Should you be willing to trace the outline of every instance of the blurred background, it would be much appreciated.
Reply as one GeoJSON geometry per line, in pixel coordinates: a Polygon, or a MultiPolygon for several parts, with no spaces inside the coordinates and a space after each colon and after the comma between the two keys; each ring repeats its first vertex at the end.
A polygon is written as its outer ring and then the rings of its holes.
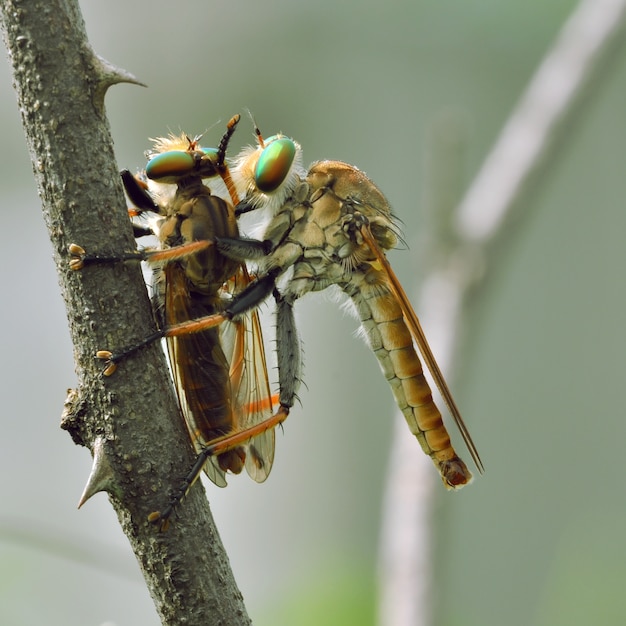
{"type": "MultiPolygon", "coordinates": [[[[534,626],[622,624],[626,621],[626,499],[623,462],[626,425],[624,410],[626,214],[626,59],[622,48],[590,91],[565,144],[545,163],[539,183],[525,199],[525,219],[515,223],[486,286],[471,303],[463,352],[455,366],[454,393],[487,468],[487,473],[458,495],[438,488],[435,518],[433,623],[443,626],[534,626]]],[[[470,183],[511,110],[575,2],[418,1],[216,2],[209,0],[140,3],[82,2],[87,31],[95,51],[136,75],[148,88],[124,85],[111,89],[106,101],[119,167],[142,168],[149,138],[182,129],[193,135],[207,130],[205,144],[217,143],[227,119],[249,107],[265,136],[281,131],[302,143],[306,163],[323,158],[343,159],[364,169],[386,194],[404,225],[407,248],[391,254],[391,262],[410,295],[415,296],[424,267],[423,236],[427,213],[425,167],[432,129],[446,115],[462,121],[467,142],[462,160],[464,186],[470,183]]],[[[14,625],[157,625],[158,619],[132,553],[105,495],[99,494],[79,511],[75,508],[91,467],[89,451],[76,447],[58,425],[67,388],[75,384],[71,344],[5,55],[0,65],[1,207],[5,238],[0,253],[2,370],[0,381],[0,623],[14,625]]],[[[306,297],[296,308],[305,350],[305,390],[278,440],[272,477],[261,486],[242,476],[232,478],[227,490],[208,485],[208,497],[250,615],[256,625],[375,624],[377,546],[394,411],[392,395],[365,343],[354,337],[355,322],[324,296],[306,297]]],[[[231,153],[253,140],[251,125],[245,116],[231,144],[231,153]]]]}

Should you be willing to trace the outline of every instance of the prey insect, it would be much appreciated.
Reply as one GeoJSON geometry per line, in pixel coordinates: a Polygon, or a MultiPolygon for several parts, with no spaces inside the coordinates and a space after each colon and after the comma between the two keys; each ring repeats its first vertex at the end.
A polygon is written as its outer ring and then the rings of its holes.
{"type": "Polygon", "coordinates": [[[237,115],[230,121],[218,149],[204,149],[186,135],[156,140],[145,173],[148,183],[124,171],[121,176],[128,196],[135,206],[130,215],[148,217],[152,227],[135,226],[135,236],[156,233],[160,244],[157,250],[135,252],[117,257],[91,256],[73,245],[71,266],[78,270],[85,264],[134,259],[146,260],[156,266],[153,299],[161,330],[132,348],[115,353],[100,351],[97,355],[108,362],[104,374],[111,375],[121,360],[146,344],[165,336],[179,402],[191,439],[200,455],[195,465],[164,511],[151,514],[151,520],[165,527],[174,507],[184,496],[203,468],[215,485],[226,486],[225,472],[240,473],[244,467],[255,481],[262,483],[270,473],[274,456],[275,434],[268,419],[272,417],[272,402],[258,311],[252,310],[222,328],[194,329],[194,320],[221,311],[251,281],[244,263],[225,256],[206,242],[218,237],[239,238],[238,226],[232,204],[215,194],[203,183],[203,179],[222,177],[234,205],[239,201],[224,159],[229,140],[239,120],[237,115]]]}
{"type": "Polygon", "coordinates": [[[257,146],[247,148],[236,159],[230,171],[245,200],[236,207],[238,213],[265,208],[273,215],[262,240],[216,237],[213,245],[223,254],[238,261],[253,260],[259,264],[259,276],[221,311],[200,322],[205,327],[222,324],[252,309],[272,294],[276,302],[277,356],[281,408],[287,415],[294,402],[300,381],[300,347],[293,311],[294,302],[307,293],[323,290],[332,285],[338,286],[352,301],[369,344],[376,357],[411,431],[438,470],[447,489],[458,489],[471,481],[473,475],[454,449],[423,372],[416,345],[444,399],[479,471],[483,471],[482,462],[408,298],[384,253],[395,246],[399,236],[388,201],[370,179],[355,167],[339,161],[316,162],[305,172],[301,165],[301,147],[294,141],[279,134],[264,141],[257,129],[257,146]]]}

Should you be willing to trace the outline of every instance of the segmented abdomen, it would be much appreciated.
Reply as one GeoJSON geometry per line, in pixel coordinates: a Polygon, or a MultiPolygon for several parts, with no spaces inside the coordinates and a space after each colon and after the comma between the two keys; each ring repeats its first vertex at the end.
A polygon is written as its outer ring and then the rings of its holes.
{"type": "Polygon", "coordinates": [[[390,385],[396,401],[406,420],[411,431],[416,437],[425,453],[430,456],[441,475],[445,486],[451,489],[459,488],[470,482],[472,476],[465,464],[457,455],[453,447],[439,411],[432,398],[432,393],[423,373],[421,362],[415,350],[412,336],[404,320],[401,307],[383,282],[378,279],[379,272],[372,268],[364,274],[353,274],[354,279],[343,288],[350,296],[355,305],[370,346],[377,358],[384,374],[390,385]]]}

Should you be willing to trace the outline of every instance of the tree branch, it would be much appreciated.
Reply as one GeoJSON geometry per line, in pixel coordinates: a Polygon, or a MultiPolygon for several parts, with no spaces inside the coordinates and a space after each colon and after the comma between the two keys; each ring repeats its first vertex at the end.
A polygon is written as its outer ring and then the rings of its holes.
{"type": "Polygon", "coordinates": [[[170,491],[193,461],[194,453],[178,411],[163,352],[157,344],[124,361],[115,376],[104,380],[94,355],[97,349],[119,348],[133,343],[155,329],[152,314],[139,265],[92,266],[76,273],[69,270],[68,245],[76,242],[90,252],[109,253],[135,249],[103,104],[104,94],[113,83],[139,81],[96,56],[87,41],[83,21],[76,0],[4,0],[0,3],[3,37],[12,62],[15,89],[46,222],[48,226],[74,347],[78,387],[67,399],[62,425],[77,443],[88,447],[96,459],[85,498],[100,490],[106,490],[140,565],[163,624],[250,624],[199,481],[191,491],[168,533],[159,533],[146,521],[149,513],[165,505],[170,491]]]}

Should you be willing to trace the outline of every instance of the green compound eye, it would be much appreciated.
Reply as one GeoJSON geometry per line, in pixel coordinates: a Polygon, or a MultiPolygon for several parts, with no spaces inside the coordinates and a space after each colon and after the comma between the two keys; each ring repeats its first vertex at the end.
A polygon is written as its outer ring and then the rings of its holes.
{"type": "Polygon", "coordinates": [[[158,181],[166,178],[187,176],[193,171],[196,163],[194,157],[189,152],[181,151],[169,151],[157,155],[150,160],[146,167],[146,176],[152,180],[158,181]]]}
{"type": "Polygon", "coordinates": [[[212,160],[217,161],[217,160],[219,156],[220,152],[218,149],[214,148],[199,148],[204,154],[206,156],[211,158],[212,160]]]}
{"type": "Polygon", "coordinates": [[[255,174],[255,182],[258,189],[262,192],[273,192],[282,184],[288,174],[296,154],[296,148],[293,141],[287,138],[281,138],[271,141],[263,150],[256,165],[255,174]]]}

